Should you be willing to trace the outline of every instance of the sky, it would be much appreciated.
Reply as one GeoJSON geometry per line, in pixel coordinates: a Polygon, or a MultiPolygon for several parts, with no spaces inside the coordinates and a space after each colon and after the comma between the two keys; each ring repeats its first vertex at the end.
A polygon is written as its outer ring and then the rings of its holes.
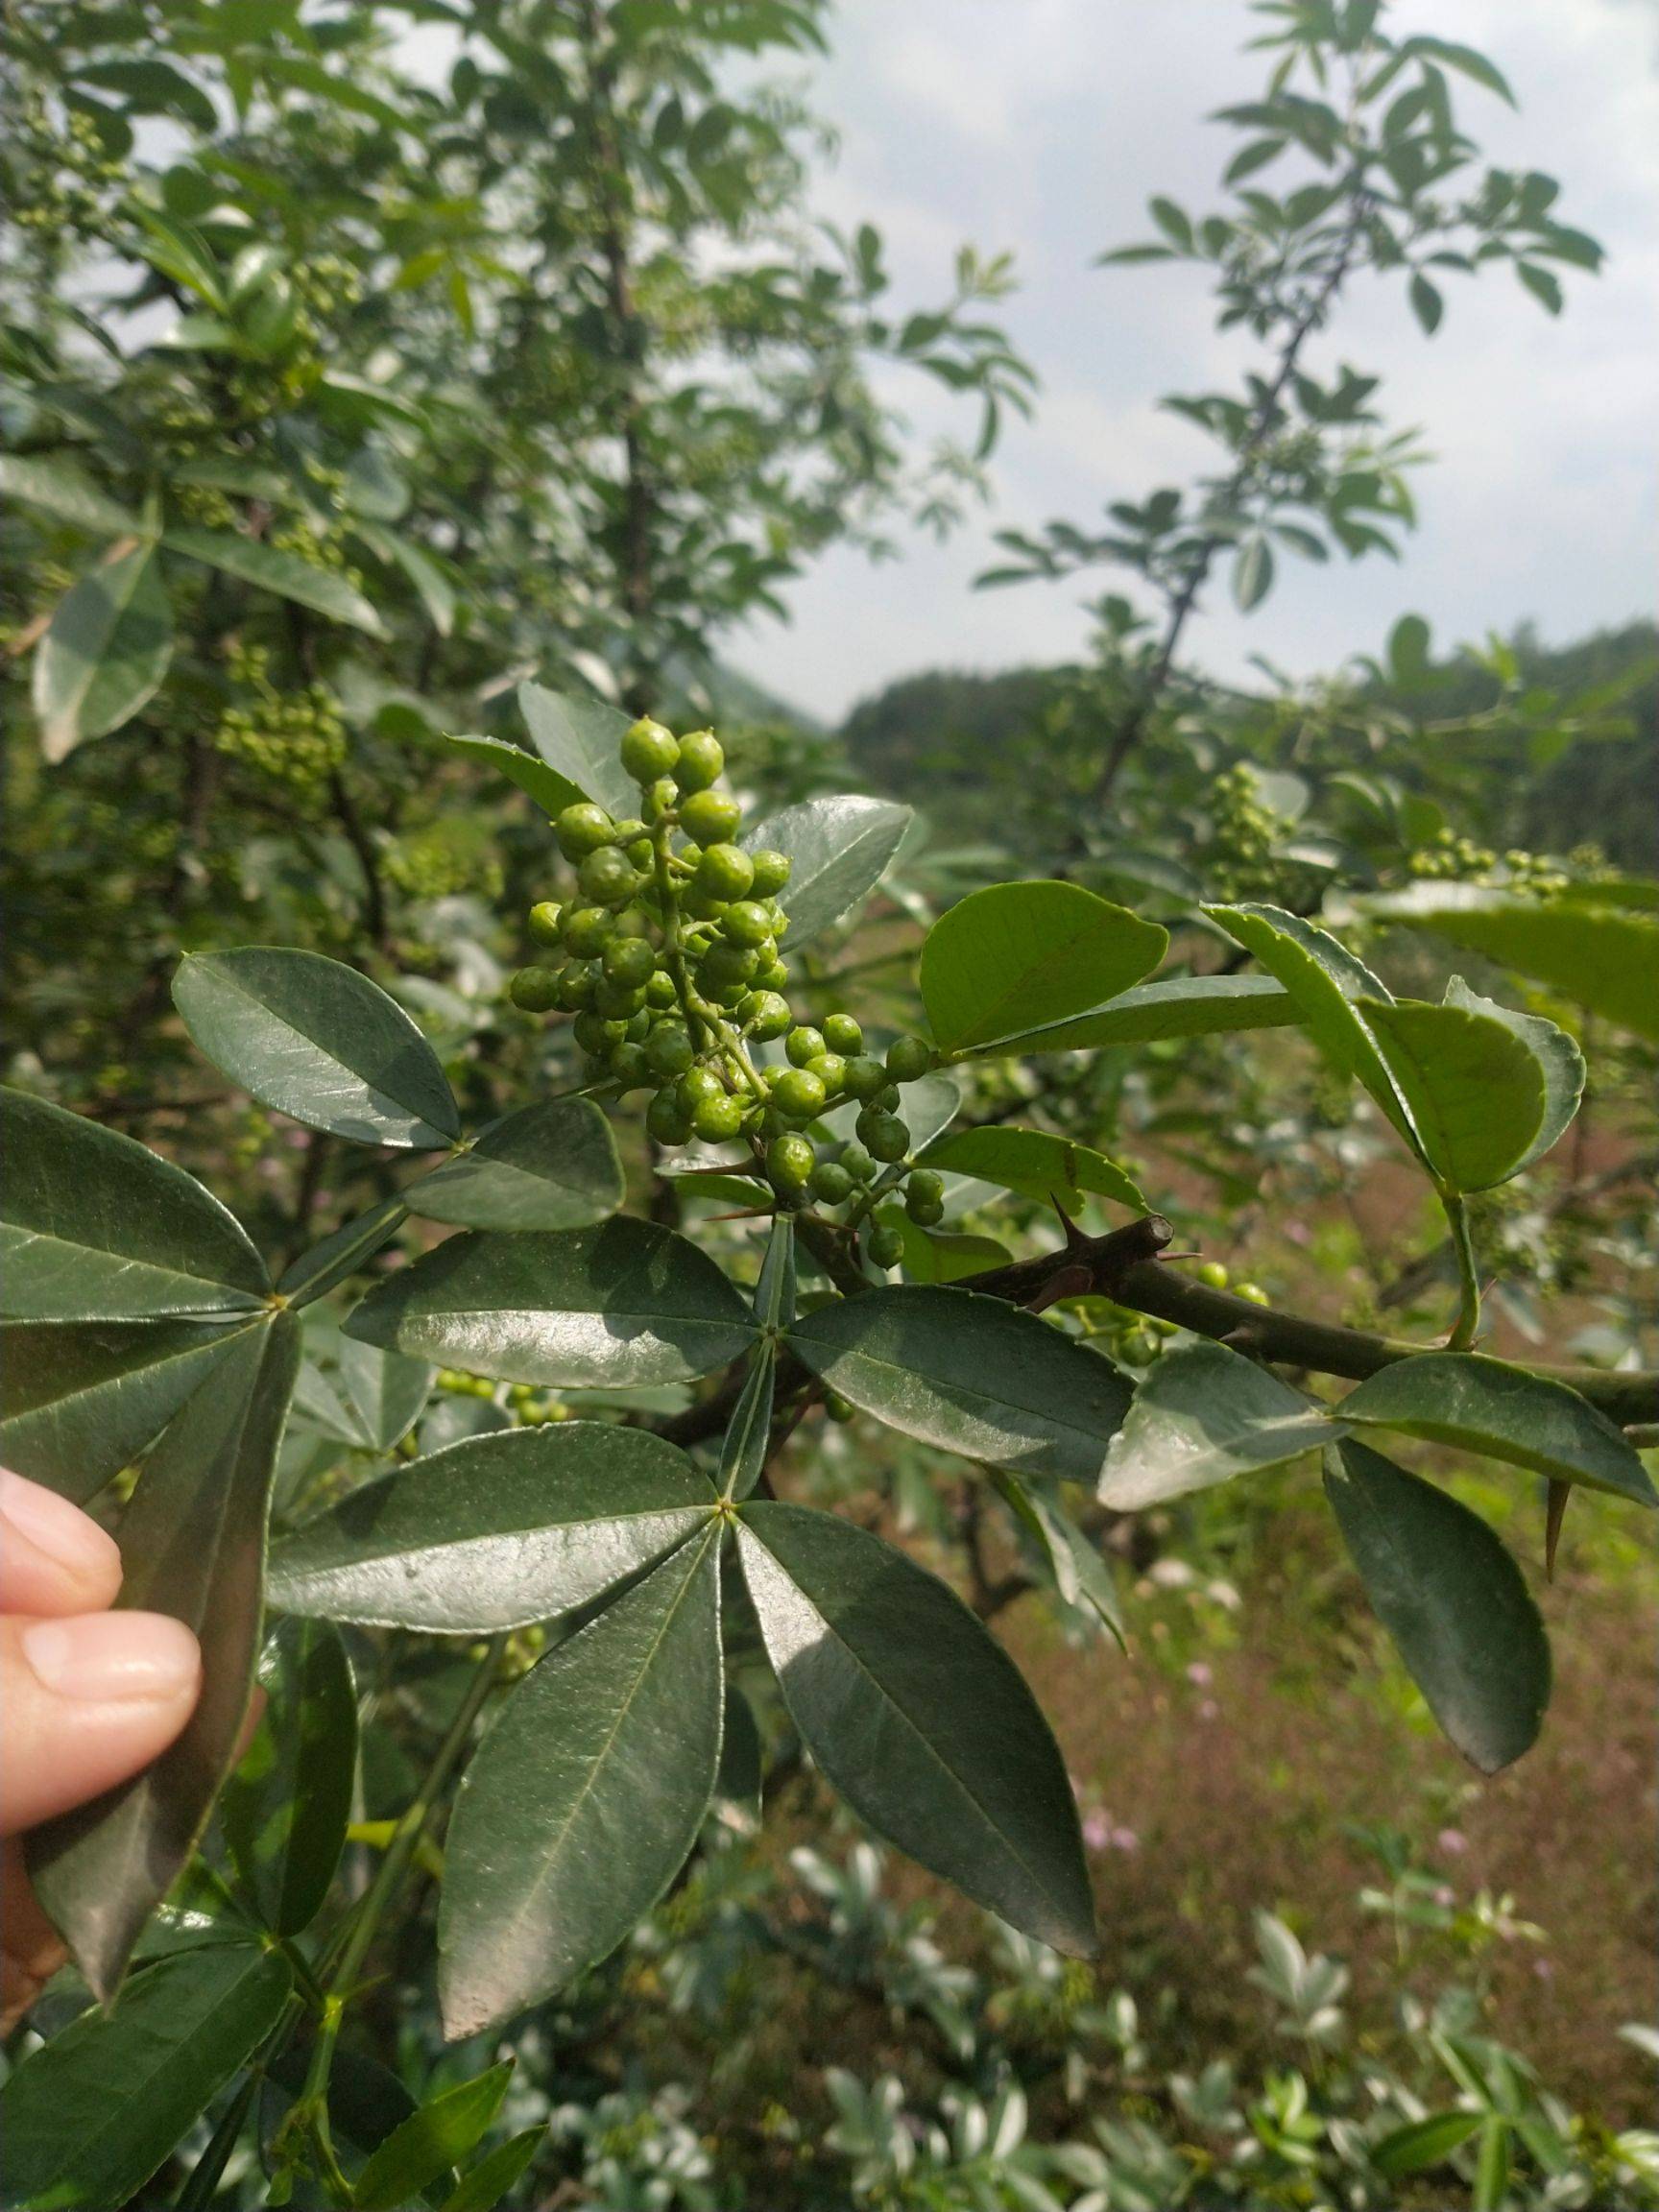
{"type": "MultiPolygon", "coordinates": [[[[1098,271],[1089,264],[1105,248],[1149,235],[1143,203],[1155,191],[1204,209],[1238,138],[1203,116],[1258,89],[1263,62],[1238,50],[1256,27],[1241,0],[842,0],[831,28],[835,50],[805,87],[840,136],[835,163],[815,181],[815,208],[842,226],[871,219],[885,235],[897,300],[907,309],[943,297],[958,243],[1014,252],[1021,287],[998,311],[1043,381],[1032,423],[1011,422],[992,462],[992,493],[944,547],[905,531],[902,562],[874,565],[853,548],[835,548],[789,591],[792,624],[757,626],[733,640],[730,660],[781,696],[830,721],[896,677],[930,668],[991,670],[1078,655],[1091,629],[1083,602],[1122,581],[1107,568],[1070,581],[974,592],[996,528],[1096,519],[1105,501],[1185,480],[1212,450],[1200,434],[1156,405],[1165,391],[1217,386],[1236,376],[1247,345],[1214,334],[1203,267],[1173,262],[1098,271]]],[[[1599,277],[1568,271],[1568,311],[1551,321],[1503,269],[1449,283],[1446,319],[1431,342],[1419,334],[1397,286],[1369,281],[1307,358],[1316,373],[1343,360],[1384,378],[1380,399],[1394,425],[1420,425],[1434,460],[1417,478],[1421,523],[1399,566],[1378,558],[1322,568],[1286,559],[1273,595],[1248,619],[1223,605],[1189,633],[1192,661],[1220,677],[1243,676],[1253,652],[1302,677],[1376,648],[1403,612],[1431,616],[1437,649],[1529,620],[1553,643],[1652,612],[1659,536],[1653,424],[1659,414],[1659,0],[1399,0],[1394,24],[1475,45],[1497,60],[1517,91],[1519,114],[1472,86],[1458,92],[1466,127],[1493,163],[1545,170],[1561,180],[1560,219],[1600,237],[1611,256],[1599,277]]],[[[902,371],[882,386],[926,444],[952,427],[951,404],[902,371]]]]}

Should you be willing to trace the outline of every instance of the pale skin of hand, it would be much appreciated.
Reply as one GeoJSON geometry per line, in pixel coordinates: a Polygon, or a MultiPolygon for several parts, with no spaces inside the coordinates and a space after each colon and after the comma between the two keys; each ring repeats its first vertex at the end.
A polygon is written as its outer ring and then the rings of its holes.
{"type": "Polygon", "coordinates": [[[122,1567],[117,1544],[79,1508],[45,1488],[0,1468],[0,2030],[12,2026],[63,1959],[62,1947],[33,1895],[24,1862],[21,1835],[39,1822],[94,1797],[143,1769],[179,1736],[195,1707],[201,1687],[201,1654],[191,1630],[169,1616],[111,1608],[121,1586],[122,1567]]]}

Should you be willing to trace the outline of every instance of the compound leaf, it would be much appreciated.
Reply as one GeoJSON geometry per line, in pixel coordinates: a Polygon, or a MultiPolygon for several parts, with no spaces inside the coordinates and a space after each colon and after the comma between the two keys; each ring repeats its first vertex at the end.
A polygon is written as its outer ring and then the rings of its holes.
{"type": "Polygon", "coordinates": [[[832,795],[801,802],[761,822],[741,840],[746,848],[779,850],[792,861],[791,874],[780,900],[790,916],[789,945],[792,951],[848,914],[874,889],[897,852],[913,818],[911,809],[894,803],[857,795],[832,795]]]}
{"type": "Polygon", "coordinates": [[[82,576],[59,604],[34,659],[32,698],[47,760],[60,762],[82,742],[107,733],[125,723],[156,693],[171,661],[174,638],[173,613],[156,559],[153,540],[120,541],[82,576]]]}
{"type": "Polygon", "coordinates": [[[0,1088],[0,1139],[7,1166],[0,1200],[0,1310],[9,1318],[32,1321],[129,1321],[251,1312],[260,1308],[271,1287],[262,1261],[235,1220],[201,1185],[135,1142],[20,1092],[0,1088]]]}
{"type": "Polygon", "coordinates": [[[1460,1191],[1479,1191],[1509,1178],[1530,1155],[1543,1122],[1546,1101],[1545,1071],[1529,1045],[1507,1024],[1453,1005],[1395,999],[1384,1003],[1362,1001],[1360,1008],[1410,1118],[1423,1158],[1439,1181],[1460,1191]]]}
{"type": "Polygon", "coordinates": [[[445,1146],[458,1137],[460,1124],[454,1100],[434,1050],[410,1016],[365,975],[323,955],[278,948],[253,947],[184,958],[174,980],[173,998],[194,1041],[206,1057],[254,1097],[308,1126],[363,1143],[421,1149],[445,1146]]]}
{"type": "Polygon", "coordinates": [[[1127,1173],[1095,1149],[1046,1132],[1004,1125],[969,1129],[938,1138],[922,1156],[927,1166],[984,1180],[1036,1199],[1055,1199],[1071,1214],[1080,1211],[1085,1192],[1098,1195],[1139,1212],[1146,1211],[1145,1197],[1127,1173]]]}
{"type": "Polygon", "coordinates": [[[453,1238],[380,1285],[349,1319],[347,1333],[451,1366],[510,1381],[575,1387],[633,1387],[693,1379],[740,1356],[753,1340],[757,1328],[743,1300],[713,1261],[688,1240],[654,1224],[620,1215],[594,1229],[518,1235],[469,1233],[453,1238]]]}
{"type": "Polygon", "coordinates": [[[282,1425],[300,1359],[301,1331],[296,1317],[283,1312],[263,1331],[248,1333],[176,1415],[159,1443],[119,1531],[126,1570],[119,1606],[170,1613],[192,1626],[204,1650],[204,1689],[190,1722],[170,1749],[136,1778],[32,1831],[26,1846],[36,1891],[95,1993],[107,2003],[113,1995],[144,1923],[189,1859],[235,1752],[247,1709],[258,1648],[267,1505],[282,1425]]]}
{"type": "Polygon", "coordinates": [[[0,2123],[6,2146],[6,2202],[16,2205],[107,2207],[131,2203],[204,2109],[276,2025],[289,1994],[290,1971],[280,1956],[243,1944],[195,1948],[160,1960],[134,1976],[110,2012],[90,2009],[19,2064],[0,2091],[0,2123]]]}
{"type": "Polygon", "coordinates": [[[1112,1440],[1097,1493],[1101,1502],[1118,1510],[1136,1510],[1284,1462],[1332,1441],[1332,1422],[1325,1410],[1251,1360],[1218,1343],[1197,1342],[1162,1355],[1140,1384],[1120,1431],[1112,1440]]]}
{"type": "Polygon", "coordinates": [[[404,1195],[409,1208],[424,1217],[478,1230],[550,1231],[589,1226],[616,1212],[625,1197],[624,1180],[610,1124],[591,1099],[571,1097],[541,1102],[510,1115],[487,1127],[460,1157],[448,1161],[412,1186],[404,1195]]]}
{"type": "Polygon", "coordinates": [[[1291,1024],[1303,1019],[1295,1000],[1272,978],[1250,975],[1180,976],[1126,990],[1104,1004],[1074,1017],[1013,1035],[990,1046],[974,1047],[966,1057],[1022,1055],[1064,1050],[1092,1049],[1188,1036],[1291,1024]]]}
{"type": "Polygon", "coordinates": [[[1652,1506],[1659,1501],[1640,1457],[1615,1426],[1568,1385],[1483,1355],[1447,1352],[1395,1360],[1349,1393],[1338,1409],[1342,1422],[1376,1427],[1488,1455],[1565,1482],[1578,1482],[1652,1506]]]}
{"type": "Polygon", "coordinates": [[[276,1623],[266,1643],[256,1676],[267,1699],[251,1742],[220,1799],[220,1817],[241,1879],[267,1930],[291,1937],[308,1927],[325,1901],[345,1841],[355,1779],[358,1730],[356,1695],[349,1658],[339,1633],[325,1623],[292,1618],[276,1623]]]}
{"type": "Polygon", "coordinates": [[[690,1850],[710,1800],[719,1762],[723,1704],[718,1533],[712,1528],[675,1552],[538,1666],[514,1693],[469,1766],[450,1826],[440,1924],[440,1986],[446,2032],[455,2038],[499,2025],[611,1953],[663,1892],[690,1850]]]}
{"type": "Polygon", "coordinates": [[[659,1561],[692,1535],[714,1503],[709,1481],[677,1448],[642,1430],[577,1421],[467,1438],[359,1489],[276,1547],[271,1567],[271,1602],[291,1613],[447,1633],[478,1633],[513,1628],[570,1612],[659,1561]]]}
{"type": "Polygon", "coordinates": [[[879,1538],[830,1513],[761,1502],[743,1508],[738,1538],[745,1577],[789,1712],[814,1760],[860,1816],[902,1850],[1023,1932],[1074,1956],[1096,1950],[1093,1902],[1070,1784],[1044,1717],[1013,1662],[948,1587],[879,1538]]]}
{"type": "Polygon", "coordinates": [[[1094,1485],[1131,1400],[1130,1386],[1110,1361],[1035,1316],[1006,1303],[955,1286],[882,1286],[861,1296],[828,1304],[800,1318],[787,1334],[789,1348],[834,1390],[896,1429],[934,1445],[1025,1475],[1063,1478],[1094,1485]]]}
{"type": "Polygon", "coordinates": [[[1086,1013],[1138,982],[1159,964],[1168,944],[1167,932],[1073,884],[1056,881],[1027,881],[990,886],[969,896],[944,914],[929,932],[921,952],[920,982],[924,1003],[939,1047],[951,1054],[982,1046],[1086,1013]]]}
{"type": "MultiPolygon", "coordinates": [[[[565,787],[550,814],[578,800],[592,800],[619,820],[637,813],[640,793],[619,759],[619,740],[630,725],[629,715],[599,700],[561,694],[527,681],[518,686],[517,699],[536,752],[565,787]]],[[[538,803],[546,804],[538,790],[538,803]]]]}
{"type": "Polygon", "coordinates": [[[1544,1077],[1545,1102],[1541,1125],[1516,1167],[1518,1173],[1552,1148],[1577,1113],[1586,1079],[1584,1057],[1574,1038],[1552,1022],[1511,1009],[1473,992],[1459,975],[1450,978],[1445,995],[1446,1002],[1472,1014],[1494,1020],[1509,1029],[1536,1058],[1544,1077]]]}
{"type": "Polygon", "coordinates": [[[1551,1690],[1551,1653],[1538,1610],[1514,1561],[1486,1524],[1436,1486],[1408,1473],[1352,1438],[1334,1446],[1326,1455],[1325,1489],[1368,1597],[1444,1733],[1483,1772],[1494,1773],[1522,1755],[1537,1738],[1551,1690]]]}

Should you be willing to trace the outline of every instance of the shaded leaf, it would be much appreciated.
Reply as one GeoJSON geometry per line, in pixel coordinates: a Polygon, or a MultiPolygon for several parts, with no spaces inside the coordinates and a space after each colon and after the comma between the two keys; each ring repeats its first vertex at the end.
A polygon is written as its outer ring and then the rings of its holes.
{"type": "Polygon", "coordinates": [[[1352,1438],[1326,1454],[1325,1489],[1367,1595],[1436,1719],[1452,1743],[1483,1772],[1496,1772],[1525,1752],[1537,1737],[1551,1690],[1551,1655],[1539,1613],[1512,1558],[1485,1523],[1436,1486],[1413,1476],[1352,1438]]]}
{"type": "Polygon", "coordinates": [[[96,1995],[108,2003],[148,1917],[187,1862],[232,1759],[246,1713],[258,1647],[267,1504],[282,1423],[299,1364],[301,1331],[293,1315],[279,1313],[264,1332],[248,1334],[186,1403],[164,1433],[119,1531],[126,1572],[118,1606],[169,1613],[192,1626],[204,1650],[204,1688],[191,1720],[170,1749],[133,1780],[32,1831],[26,1844],[36,1894],[96,1995]]]}
{"type": "Polygon", "coordinates": [[[252,1739],[220,1799],[220,1817],[239,1876],[265,1927],[279,1936],[295,1936],[307,1928],[325,1904],[344,1845],[355,1781],[358,1728],[356,1695],[349,1659],[339,1633],[326,1623],[292,1619],[277,1623],[267,1640],[256,1676],[267,1699],[252,1739]]]}
{"type": "Polygon", "coordinates": [[[785,1334],[789,1348],[834,1390],[889,1425],[930,1444],[1026,1475],[1064,1478],[1094,1485],[1130,1402],[1130,1385],[1107,1359],[1033,1315],[1003,1302],[959,1288],[907,1286],[880,1287],[855,1298],[832,1302],[802,1317],[785,1334]]]}
{"type": "Polygon", "coordinates": [[[167,530],[160,541],[165,547],[380,639],[388,634],[371,602],[338,570],[318,566],[295,553],[277,549],[258,540],[239,533],[180,526],[167,530]]]}
{"type": "Polygon", "coordinates": [[[1042,1490],[1025,1485],[1017,1478],[1000,1471],[995,1478],[996,1488],[1046,1554],[1061,1600],[1091,1614],[1122,1649],[1127,1647],[1120,1602],[1110,1567],[1097,1545],[1042,1490]]]}
{"type": "Polygon", "coordinates": [[[1511,1176],[1530,1154],[1544,1118],[1546,1090],[1544,1069],[1527,1042],[1506,1024],[1455,1005],[1409,1000],[1361,1001],[1363,1018],[1376,1038],[1429,1167],[1440,1181],[1462,1192],[1488,1189],[1511,1176]]]}
{"type": "Polygon", "coordinates": [[[1586,1079],[1585,1060],[1576,1043],[1564,1029],[1547,1020],[1511,1009],[1473,992],[1460,976],[1453,975],[1446,988],[1445,1001],[1465,1011],[1499,1022],[1516,1035],[1537,1060],[1544,1077],[1545,1102],[1541,1126],[1515,1169],[1519,1172],[1551,1150],[1576,1116],[1586,1079]]]}
{"type": "Polygon", "coordinates": [[[1420,1149],[1407,1108],[1358,1001],[1386,1003],[1390,996],[1381,981],[1328,932],[1277,907],[1262,904],[1209,905],[1202,910],[1266,968],[1290,996],[1314,1045],[1341,1076],[1357,1077],[1413,1149],[1420,1149]]]}
{"type": "Polygon", "coordinates": [[[1134,1510],[1276,1465],[1332,1442],[1333,1425],[1327,1413],[1259,1364],[1218,1343],[1197,1342],[1161,1355],[1139,1385],[1120,1431],[1112,1441],[1096,1494],[1102,1503],[1118,1510],[1134,1510]]]}
{"type": "Polygon", "coordinates": [[[626,1189],[615,1143],[606,1118],[590,1099],[568,1096],[533,1105],[491,1124],[458,1158],[448,1161],[409,1188],[404,1196],[410,1210],[427,1218],[481,1230],[545,1231],[584,1227],[605,1219],[621,1206],[626,1189]]]}
{"type": "Polygon", "coordinates": [[[1057,1199],[1070,1214],[1080,1211],[1084,1193],[1093,1193],[1141,1212],[1147,1210],[1144,1196],[1130,1177],[1097,1150],[1045,1132],[1004,1125],[961,1131],[936,1140],[922,1156],[927,1166],[977,1178],[1038,1199],[1057,1199]]]}
{"type": "Polygon", "coordinates": [[[174,638],[173,613],[155,558],[154,540],[120,541],[77,581],[58,606],[33,662],[32,702],[40,726],[42,750],[48,761],[60,762],[83,741],[104,735],[124,724],[156,693],[171,661],[174,638]]]}
{"type": "Polygon", "coordinates": [[[355,2181],[351,2200],[355,2212],[399,2212],[429,2184],[449,2173],[477,2144],[494,2122],[512,2077],[513,2061],[509,2059],[424,2103],[374,2151],[355,2181]]]}
{"type": "Polygon", "coordinates": [[[1481,1453],[1568,1482],[1579,1482],[1653,1506],[1659,1499],[1638,1455],[1612,1423],[1568,1385],[1482,1355],[1447,1352],[1427,1354],[1392,1362],[1349,1393],[1338,1409],[1343,1422],[1377,1427],[1481,1453]]]}
{"type": "Polygon", "coordinates": [[[473,1634],[517,1627],[570,1612],[660,1560],[692,1535],[715,1503],[709,1482],[682,1452],[647,1431],[575,1421],[467,1438],[357,1490],[276,1546],[271,1564],[271,1602],[290,1613],[438,1632],[473,1634]]]}
{"type": "Polygon", "coordinates": [[[1659,1037],[1659,919],[1595,903],[1590,889],[1584,898],[1542,902],[1478,886],[1424,882],[1404,893],[1367,902],[1367,911],[1406,926],[1426,928],[1552,988],[1588,1010],[1651,1040],[1659,1037]]]}
{"type": "Polygon", "coordinates": [[[509,777],[550,819],[572,802],[573,786],[534,754],[515,744],[483,735],[449,735],[445,741],[464,755],[509,777]]]}
{"type": "Polygon", "coordinates": [[[1214,975],[1179,977],[1137,987],[1086,1013],[975,1048],[968,1058],[1103,1047],[1186,1036],[1292,1024],[1304,1019],[1298,1005],[1279,984],[1267,977],[1214,975]]]}
{"type": "Polygon", "coordinates": [[[1138,982],[1158,965],[1167,945],[1167,932],[1073,884],[1050,880],[994,885],[971,895],[939,918],[923,945],[919,971],[922,995],[936,1041],[947,1052],[957,1052],[1075,1017],[1138,982]]]}
{"type": "Polygon", "coordinates": [[[560,694],[528,681],[519,685],[517,696],[536,752],[565,787],[552,813],[580,799],[592,800],[619,820],[638,813],[639,791],[620,762],[618,747],[632,718],[617,709],[596,699],[560,694]]]}
{"type": "Polygon", "coordinates": [[[515,2135],[477,2163],[444,2201],[441,2212],[491,2212],[529,2168],[547,2132],[544,2125],[536,2125],[515,2135]]]}
{"type": "Polygon", "coordinates": [[[141,520],[92,484],[73,465],[57,458],[6,454],[0,456],[0,492],[47,512],[88,532],[109,538],[141,538],[146,534],[141,520]]]}
{"type": "Polygon", "coordinates": [[[277,948],[251,947],[219,953],[185,956],[175,977],[172,997],[194,1041],[208,1059],[255,1098],[305,1124],[359,1142],[413,1148],[441,1148],[459,1136],[459,1118],[447,1082],[431,1046],[407,1013],[359,972],[318,954],[277,948]]]}
{"type": "Polygon", "coordinates": [[[260,1321],[246,1321],[227,1327],[209,1322],[161,1321],[143,1323],[7,1323],[0,1327],[0,1462],[84,1503],[116,1475],[143,1455],[183,1402],[231,1346],[260,1321]]]}
{"type": "Polygon", "coordinates": [[[827,1512],[761,1502],[743,1508],[738,1539],[745,1576],[789,1712],[814,1761],[863,1819],[905,1852],[1026,1934],[1076,1957],[1096,1949],[1093,1903],[1070,1784],[1044,1717],[1012,1661],[949,1588],[882,1540],[827,1512]]]}
{"type": "Polygon", "coordinates": [[[262,1261],[235,1220],[200,1184],[137,1142],[20,1092],[0,1088],[0,1142],[7,1167],[0,1194],[0,1312],[19,1320],[134,1320],[252,1312],[261,1307],[271,1287],[262,1261]]]}
{"type": "Polygon", "coordinates": [[[1451,2110],[1430,2115],[1395,2128],[1372,2146],[1370,2160],[1387,2178],[1396,2179],[1441,2165],[1481,2127],[1483,2115],[1479,2111],[1451,2110]]]}
{"type": "Polygon", "coordinates": [[[334,1341],[333,1351],[337,1376],[356,1433],[352,1439],[367,1450],[390,1452],[415,1425],[430,1394],[434,1369],[427,1363],[342,1335],[334,1341]]]}
{"type": "Polygon", "coordinates": [[[788,943],[791,953],[857,906],[874,889],[901,845],[914,816],[907,806],[869,797],[840,794],[803,801],[766,819],[742,837],[745,848],[781,851],[792,862],[790,878],[779,899],[790,917],[788,943]]]}
{"type": "Polygon", "coordinates": [[[6,2148],[6,2202],[17,2206],[114,2207],[132,2201],[202,2112],[276,2023],[290,1991],[289,1968],[278,1956],[241,1944],[199,1948],[164,1959],[135,1975],[109,2014],[91,2009],[19,2064],[0,2091],[0,2123],[6,2148]]]}
{"type": "Polygon", "coordinates": [[[677,1551],[540,1664],[514,1693],[475,1756],[462,1785],[449,1833],[440,1923],[440,1986],[446,2032],[452,2038],[498,2025],[610,1954],[663,1892],[692,1846],[710,1799],[718,1766],[723,1702],[718,1541],[713,1527],[677,1551]]]}
{"type": "Polygon", "coordinates": [[[742,1298],[712,1260],[685,1238],[654,1224],[619,1215],[592,1230],[503,1236],[473,1232],[453,1238],[381,1284],[350,1316],[347,1333],[445,1364],[505,1380],[575,1387],[624,1387],[694,1379],[743,1355],[755,1336],[755,1324],[742,1298]]]}

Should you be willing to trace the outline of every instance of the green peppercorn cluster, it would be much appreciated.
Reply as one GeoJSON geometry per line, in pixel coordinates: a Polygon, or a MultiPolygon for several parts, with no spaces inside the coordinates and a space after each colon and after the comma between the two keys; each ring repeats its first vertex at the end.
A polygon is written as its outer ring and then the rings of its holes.
{"type": "Polygon", "coordinates": [[[780,949],[790,924],[782,902],[792,864],[782,852],[739,844],[740,806],[719,784],[724,751],[708,729],[677,737],[660,722],[642,717],[621,738],[621,762],[640,791],[639,814],[619,819],[586,800],[565,807],[553,824],[559,847],[576,874],[573,895],[532,907],[528,934],[548,955],[512,977],[509,996],[524,1011],[571,1015],[591,1082],[623,1092],[650,1091],[645,1125],[657,1143],[672,1148],[691,1142],[747,1144],[782,1205],[839,1211],[848,1227],[863,1230],[866,1256],[883,1269],[898,1263],[903,1238],[889,1222],[866,1223],[874,1203],[902,1188],[908,1218],[927,1227],[944,1217],[944,1182],[935,1172],[910,1165],[911,1133],[900,1112],[901,1085],[926,1074],[935,1055],[922,1038],[901,1037],[880,1056],[867,1050],[859,1022],[840,1012],[815,1025],[798,1021],[784,993],[790,977],[780,949]],[[858,1106],[854,1138],[842,1143],[810,1133],[823,1115],[851,1100],[858,1106]],[[781,1043],[782,1064],[762,1065],[754,1047],[781,1043]]]}
{"type": "Polygon", "coordinates": [[[293,691],[280,691],[271,679],[269,656],[265,649],[237,643],[229,648],[227,669],[244,703],[227,709],[212,733],[213,749],[304,797],[316,794],[344,762],[349,745],[336,696],[325,685],[314,683],[293,691]]]}

